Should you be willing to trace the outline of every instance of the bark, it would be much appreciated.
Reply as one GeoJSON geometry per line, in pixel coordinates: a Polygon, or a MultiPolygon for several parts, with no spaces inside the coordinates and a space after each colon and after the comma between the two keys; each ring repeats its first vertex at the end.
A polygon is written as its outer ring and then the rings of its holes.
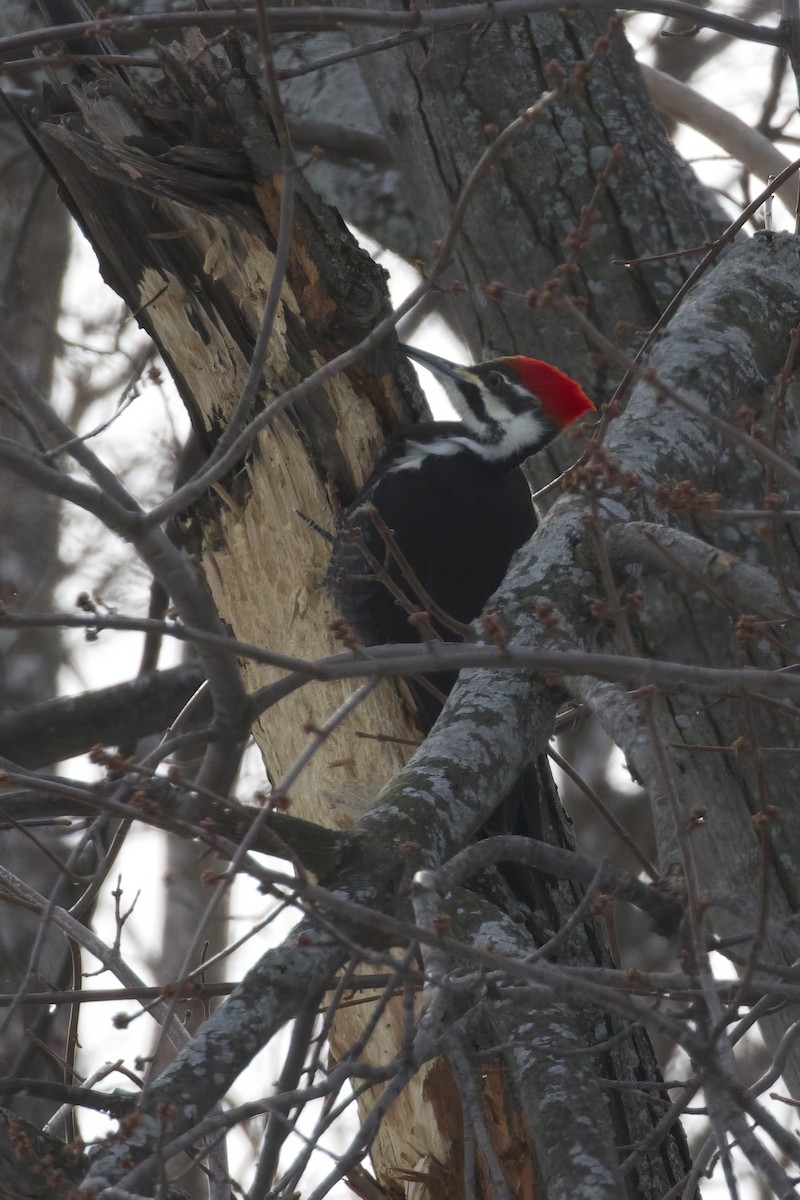
{"type": "MultiPolygon", "coordinates": [[[[742,599],[748,610],[755,596],[746,571],[737,574],[726,543],[745,545],[741,529],[695,519],[706,534],[706,566],[702,576],[691,554],[665,535],[663,569],[641,573],[642,560],[653,562],[653,548],[633,549],[628,523],[644,514],[664,525],[666,518],[655,502],[659,483],[671,487],[688,478],[703,492],[726,486],[726,498],[736,509],[751,505],[763,486],[761,464],[707,423],[702,414],[733,416],[740,406],[758,402],[768,378],[781,369],[788,331],[798,302],[797,273],[800,241],[788,235],[761,235],[728,255],[695,289],[649,361],[660,381],[699,406],[701,416],[688,416],[644,382],[637,387],[625,416],[613,424],[606,445],[616,471],[631,472],[632,486],[614,489],[601,507],[604,529],[646,594],[636,635],[653,658],[735,665],[741,660],[735,629],[742,599]],[[711,581],[730,577],[737,601],[733,608],[711,581]]],[[[764,933],[769,961],[786,967],[799,953],[785,922],[796,904],[798,830],[796,761],[792,755],[771,759],[766,780],[758,745],[792,746],[794,714],[753,706],[750,752],[720,754],[691,753],[690,747],[731,747],[747,726],[748,705],[739,694],[700,705],[677,694],[658,700],[658,727],[671,759],[668,779],[657,769],[652,743],[638,707],[614,685],[587,682],[577,690],[589,696],[638,777],[647,782],[664,870],[686,854],[684,838],[693,808],[701,804],[705,814],[692,835],[692,854],[700,891],[714,907],[713,921],[724,934],[756,929],[766,887],[770,927],[764,933]],[[752,817],[775,804],[765,871],[763,837],[752,817]],[[670,788],[677,788],[677,809],[671,808],[670,788]]],[[[465,800],[480,804],[481,785],[501,790],[520,762],[515,746],[533,739],[548,692],[522,677],[500,683],[480,671],[464,671],[439,724],[391,787],[398,807],[410,796],[446,810],[456,802],[452,780],[458,779],[459,802],[464,802],[463,771],[473,772],[474,789],[465,800]],[[492,750],[476,739],[476,729],[492,728],[492,750]],[[432,797],[428,791],[433,774],[440,780],[432,797]]],[[[516,645],[586,646],[593,633],[585,614],[598,589],[596,547],[586,530],[587,498],[581,495],[560,500],[515,565],[494,604],[516,645]],[[553,635],[536,626],[535,607],[543,601],[552,603],[557,622],[553,635]]],[[[796,651],[790,636],[777,647],[765,637],[744,644],[752,665],[778,667],[796,651]]],[[[782,1012],[765,1024],[772,1047],[793,1017],[782,1012]]],[[[774,622],[777,585],[764,594],[756,617],[774,622]]],[[[794,1066],[788,1063],[787,1082],[797,1088],[794,1066]]]]}
{"type": "MultiPolygon", "coordinates": [[[[723,934],[756,928],[762,903],[770,918],[764,945],[768,960],[780,966],[797,960],[795,939],[780,923],[796,909],[800,815],[795,799],[800,781],[795,756],[759,750],[792,746],[797,732],[793,715],[734,695],[706,706],[675,698],[658,706],[663,743],[673,751],[672,768],[685,820],[696,806],[709,812],[691,838],[699,884],[713,906],[712,924],[723,934]],[[742,752],[703,753],[701,746],[735,747],[743,737],[742,752]],[[765,828],[758,819],[777,808],[765,828]]],[[[636,640],[645,652],[683,662],[750,665],[779,669],[797,654],[792,622],[782,623],[796,609],[786,585],[797,586],[797,557],[793,538],[787,529],[762,541],[751,528],[704,519],[700,511],[680,522],[709,544],[707,567],[700,573],[677,547],[661,571],[645,568],[645,598],[636,640]],[[718,592],[714,581],[728,576],[727,555],[768,566],[775,578],[774,590],[755,605],[753,591],[740,584],[733,601],[718,592]],[[768,622],[751,642],[736,622],[752,609],[768,622]],[[777,640],[768,637],[777,591],[784,615],[777,640]]],[[[762,235],[735,251],[698,285],[649,361],[663,382],[712,413],[735,423],[740,410],[749,406],[770,421],[770,380],[783,369],[790,329],[796,320],[798,243],[794,237],[762,235]]],[[[653,390],[641,385],[633,398],[629,421],[612,428],[608,449],[624,467],[630,462],[642,481],[645,514],[664,520],[652,501],[655,487],[690,479],[699,492],[720,492],[733,509],[759,508],[771,475],[753,454],[711,430],[699,416],[678,417],[670,403],[659,405],[653,390]]],[[[660,786],[650,789],[662,863],[677,862],[680,831],[660,786]]],[[[786,1013],[766,1018],[761,1027],[773,1052],[788,1020],[786,1013]]],[[[798,487],[776,472],[776,486],[795,507],[798,487]]],[[[795,1096],[800,1086],[797,1065],[788,1063],[784,1079],[795,1096]]],[[[635,765],[634,737],[617,728],[631,763],[635,765]]]]}
{"type": "MultiPolygon", "coordinates": [[[[167,362],[205,447],[214,441],[242,387],[274,263],[279,221],[281,177],[266,113],[252,81],[232,70],[220,80],[214,60],[193,46],[164,57],[174,107],[160,125],[152,116],[154,96],[143,82],[129,96],[119,80],[78,95],[81,111],[40,127],[39,136],[65,182],[73,207],[98,249],[105,278],[137,313],[167,362]],[[157,146],[193,144],[193,166],[165,168],[136,144],[136,138],[155,138],[157,146]],[[204,126],[193,100],[196,91],[221,91],[221,109],[207,107],[204,126]],[[120,245],[118,226],[130,229],[130,241],[120,245]]],[[[398,384],[386,370],[395,353],[388,347],[278,420],[223,482],[223,500],[211,495],[195,508],[187,533],[221,615],[241,640],[264,643],[314,660],[335,647],[326,629],[332,614],[321,583],[327,560],[326,542],[302,521],[301,512],[332,528],[331,510],[352,499],[385,433],[408,419],[414,380],[406,366],[398,384]]],[[[341,348],[359,339],[388,311],[383,277],[333,214],[299,182],[292,249],[265,374],[263,395],[284,391],[341,348]]],[[[299,816],[346,825],[369,794],[372,774],[380,781],[403,759],[399,751],[364,740],[357,753],[335,733],[291,792],[299,816]],[[332,788],[347,794],[335,812],[322,797],[332,788]]],[[[305,695],[286,699],[281,722],[261,721],[255,731],[273,779],[277,782],[305,744],[313,712],[305,695]]],[[[386,690],[359,714],[366,731],[380,734],[396,719],[407,735],[398,701],[386,690]]],[[[319,713],[337,708],[349,693],[346,685],[319,686],[311,703],[319,713]]],[[[249,691],[276,679],[276,671],[244,664],[249,691]]]]}
{"type": "MultiPolygon", "coordinates": [[[[25,767],[42,768],[88,752],[93,746],[126,744],[163,731],[204,681],[200,665],[193,662],[181,666],[147,673],[126,683],[71,697],[52,699],[0,720],[0,754],[25,767]]],[[[198,709],[198,719],[208,719],[209,709],[207,704],[198,709]]]]}
{"type": "MultiPolygon", "coordinates": [[[[754,934],[765,910],[769,915],[758,941],[758,959],[768,964],[762,980],[768,989],[771,966],[785,971],[799,954],[790,924],[798,866],[792,859],[797,846],[796,759],[790,754],[771,760],[767,778],[756,747],[769,738],[772,746],[792,747],[793,713],[784,721],[738,695],[699,705],[678,695],[660,696],[655,701],[657,734],[669,754],[665,776],[639,706],[618,687],[586,681],[577,694],[590,699],[635,773],[648,787],[665,869],[675,862],[689,876],[689,902],[710,908],[709,920],[722,934],[754,934]],[[755,755],[679,753],[685,745],[730,747],[745,726],[752,706],[755,755]],[[691,815],[700,805],[703,813],[695,826],[691,815]]],[[[791,236],[761,237],[733,252],[697,287],[650,360],[660,379],[710,414],[732,416],[740,405],[755,402],[782,363],[789,327],[798,302],[797,271],[800,242],[791,236]]],[[[474,805],[476,821],[513,776],[523,758],[519,745],[533,746],[548,703],[548,690],[523,676],[496,678],[481,671],[464,671],[437,726],[406,768],[392,782],[383,799],[418,821],[421,804],[444,815],[437,852],[446,858],[455,812],[474,805]]],[[[645,512],[664,522],[654,500],[658,483],[673,486],[688,477],[703,491],[724,485],[732,506],[744,508],[761,482],[761,466],[704,421],[662,401],[650,384],[641,384],[627,411],[612,427],[607,445],[615,471],[632,473],[633,486],[612,489],[601,504],[603,526],[611,535],[645,512]]],[[[560,500],[518,560],[492,606],[500,613],[512,646],[587,646],[595,634],[585,615],[600,588],[596,545],[587,530],[591,499],[581,494],[560,500]],[[554,633],[542,628],[535,613],[542,601],[553,605],[554,633]]],[[[741,656],[735,633],[737,610],[720,621],[717,594],[698,600],[698,580],[691,559],[675,549],[676,561],[657,574],[636,578],[646,595],[638,638],[668,633],[651,656],[735,665],[741,656]],[[704,615],[702,638],[695,622],[704,615]]],[[[778,666],[796,651],[789,640],[780,650],[764,640],[747,648],[751,662],[778,666]]],[[[714,542],[709,536],[707,581],[734,574],[718,543],[726,541],[716,523],[714,542]]],[[[772,1054],[795,1016],[786,1008],[761,1021],[772,1054]]],[[[798,1085],[795,1064],[785,1061],[783,1078],[794,1093],[798,1085]]],[[[774,598],[755,615],[774,620],[774,598]]],[[[752,601],[752,587],[739,585],[737,597],[752,601]]],[[[650,557],[628,551],[627,564],[650,557]]]]}
{"type": "MultiPolygon", "coordinates": [[[[579,379],[593,398],[601,400],[609,394],[609,364],[594,357],[581,332],[550,308],[493,300],[484,289],[498,280],[512,297],[541,289],[570,254],[569,236],[580,224],[582,206],[591,202],[599,174],[609,166],[612,147],[621,153],[599,198],[569,290],[586,302],[587,316],[612,339],[620,323],[632,333],[652,323],[693,265],[679,258],[653,263],[635,273],[613,263],[703,243],[727,222],[668,141],[623,34],[611,35],[609,53],[598,61],[585,88],[577,85],[517,138],[478,189],[466,214],[452,274],[465,283],[469,293],[454,304],[467,343],[476,357],[523,351],[546,358],[579,379]]],[[[453,204],[491,138],[591,52],[609,25],[603,15],[553,13],[454,34],[361,60],[374,103],[401,173],[409,204],[432,245],[447,229],[453,204]]]]}
{"type": "MultiPolygon", "coordinates": [[[[119,79],[76,92],[79,111],[40,125],[37,134],[63,182],[70,205],[97,248],[105,279],[120,293],[154,339],[183,395],[203,445],[212,444],[242,387],[275,261],[282,184],[277,148],[264,107],[252,82],[232,69],[219,75],[218,62],[195,42],[164,55],[170,102],[160,105],[144,82],[128,93],[119,79]],[[169,166],[164,146],[192,145],[192,167],[169,166]],[[204,124],[195,97],[208,95],[204,124]]],[[[201,531],[192,546],[220,611],[238,637],[313,659],[336,648],[326,628],[332,614],[320,584],[327,562],[326,543],[300,520],[300,511],[333,528],[331,510],[349,502],[370,467],[382,437],[409,418],[415,378],[406,365],[389,375],[396,353],[390,346],[330,384],[278,421],[223,483],[223,500],[211,495],[194,508],[187,532],[201,531]]],[[[388,310],[383,275],[357,246],[340,221],[299,182],[292,245],[262,393],[279,392],[364,335],[388,310]]],[[[407,754],[403,747],[336,734],[329,738],[291,792],[292,812],[339,827],[348,825],[407,754]]],[[[272,779],[278,782],[308,740],[306,728],[314,715],[305,694],[284,702],[279,723],[271,712],[255,729],[272,779]]],[[[416,736],[395,689],[387,686],[357,717],[366,732],[416,736]]],[[[321,715],[341,705],[353,687],[345,683],[317,686],[312,702],[321,715]]],[[[244,664],[249,690],[265,685],[281,673],[244,664]]],[[[257,1040],[238,1041],[228,1026],[222,1040],[238,1050],[240,1064],[255,1053],[257,1040]]],[[[288,995],[281,1010],[283,1020],[292,1007],[288,995]]]]}

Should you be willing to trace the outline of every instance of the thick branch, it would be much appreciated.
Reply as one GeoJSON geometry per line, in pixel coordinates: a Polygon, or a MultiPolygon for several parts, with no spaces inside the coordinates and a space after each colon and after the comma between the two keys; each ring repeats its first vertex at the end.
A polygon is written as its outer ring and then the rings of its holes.
{"type": "MultiPolygon", "coordinates": [[[[788,166],[789,161],[764,134],[748,125],[732,112],[699,93],[696,89],[641,62],[640,68],[654,104],[658,110],[695,129],[717,144],[765,183],[788,166]]],[[[796,207],[797,185],[794,180],[783,185],[777,195],[792,213],[796,207]]]]}
{"type": "MultiPolygon", "coordinates": [[[[266,9],[271,24],[275,30],[300,30],[356,25],[428,30],[457,28],[464,25],[510,19],[536,12],[552,12],[563,6],[558,0],[502,0],[497,4],[456,6],[452,9],[421,13],[365,11],[343,7],[335,10],[309,6],[300,15],[282,8],[266,9]]],[[[141,14],[134,16],[118,16],[11,35],[0,40],[0,52],[4,57],[18,51],[68,39],[84,37],[92,39],[105,32],[117,38],[127,32],[137,34],[143,31],[199,27],[208,30],[223,30],[227,28],[254,28],[255,10],[226,9],[218,12],[141,14]]],[[[782,45],[781,30],[708,11],[680,0],[640,0],[625,6],[635,11],[646,11],[688,17],[699,26],[715,29],[743,39],[769,45],[782,45]]],[[[607,11],[606,0],[578,0],[571,6],[588,11],[607,11]]]]}
{"type": "MultiPolygon", "coordinates": [[[[609,555],[620,564],[644,564],[653,572],[671,571],[701,580],[723,600],[729,601],[737,611],[758,614],[776,622],[794,622],[796,613],[800,610],[800,594],[782,591],[772,573],[765,568],[753,565],[686,531],[647,522],[632,522],[609,529],[607,540],[609,555]]],[[[789,629],[789,641],[794,641],[789,629]]]]}
{"type": "MultiPolygon", "coordinates": [[[[95,744],[118,745],[163,731],[203,682],[204,674],[200,663],[192,662],[174,668],[151,672],[119,685],[49,701],[0,719],[0,756],[11,758],[24,767],[39,768],[85,753],[95,744]]],[[[195,715],[198,720],[207,719],[211,712],[207,702],[199,707],[195,715]]]]}
{"type": "Polygon", "coordinates": [[[200,1115],[209,1111],[274,1032],[296,1016],[298,998],[324,990],[336,969],[343,964],[349,952],[343,946],[332,943],[328,936],[304,929],[300,945],[297,934],[284,945],[267,953],[227,1000],[206,1022],[193,1040],[190,1054],[179,1056],[147,1091],[139,1109],[141,1124],[131,1139],[109,1146],[96,1157],[84,1185],[95,1185],[98,1191],[119,1181],[135,1162],[141,1162],[157,1146],[194,1124],[200,1115]],[[164,1104],[173,1117],[165,1128],[164,1104]]]}

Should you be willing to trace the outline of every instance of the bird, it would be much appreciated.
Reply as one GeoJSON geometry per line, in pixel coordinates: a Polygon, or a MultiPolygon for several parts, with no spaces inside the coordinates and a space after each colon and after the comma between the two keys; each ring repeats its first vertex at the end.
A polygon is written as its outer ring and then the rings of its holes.
{"type": "MultiPolygon", "coordinates": [[[[596,408],[577,382],[549,363],[530,357],[508,355],[465,367],[416,347],[402,346],[408,356],[432,373],[442,386],[459,420],[417,422],[389,436],[368,479],[344,516],[333,542],[327,580],[342,618],[365,646],[407,643],[421,635],[449,641],[460,640],[504,579],[514,554],[535,533],[537,519],[530,488],[520,465],[549,444],[561,431],[596,408]]],[[[421,731],[428,733],[457,677],[456,671],[419,676],[411,685],[421,731]]]]}

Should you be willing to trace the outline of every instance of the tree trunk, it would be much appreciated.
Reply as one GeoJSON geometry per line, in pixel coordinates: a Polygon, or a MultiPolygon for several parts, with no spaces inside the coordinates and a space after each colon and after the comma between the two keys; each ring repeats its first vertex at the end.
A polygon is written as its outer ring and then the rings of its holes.
{"type": "MultiPolygon", "coordinates": [[[[359,60],[414,212],[430,246],[445,235],[455,203],[477,162],[495,135],[575,68],[576,62],[597,55],[586,86],[578,82],[541,113],[504,150],[492,173],[482,180],[467,208],[451,274],[469,289],[453,301],[466,341],[476,357],[523,352],[549,360],[576,377],[596,401],[609,397],[609,364],[596,356],[580,330],[550,306],[524,301],[531,288],[537,295],[577,250],[572,234],[580,227],[583,207],[591,204],[600,174],[610,169],[607,185],[599,189],[594,212],[582,231],[578,268],[567,275],[567,291],[584,302],[586,314],[608,337],[634,340],[653,323],[695,263],[692,259],[668,258],[628,272],[620,262],[701,244],[727,225],[722,212],[674,150],[651,103],[627,40],[615,26],[605,50],[597,44],[609,31],[608,14],[574,14],[548,14],[456,32],[359,60]]],[[[382,0],[380,9],[393,10],[392,0],[382,0]]]]}
{"type": "MultiPolygon", "coordinates": [[[[282,192],[288,185],[263,104],[248,76],[194,35],[160,55],[164,78],[158,86],[116,78],[73,90],[75,111],[41,120],[35,132],[100,258],[103,272],[152,335],[172,372],[204,446],[211,448],[241,394],[276,260],[282,192]]],[[[463,321],[471,344],[505,352],[525,348],[569,368],[600,396],[607,394],[609,370],[589,359],[583,333],[551,308],[496,302],[485,288],[497,280],[496,299],[541,289],[565,257],[564,246],[616,145],[623,147],[569,285],[602,332],[650,324],[685,273],[680,259],[656,262],[638,276],[609,262],[705,242],[719,218],[667,144],[618,33],[587,86],[553,105],[510,150],[468,208],[457,271],[467,285],[463,321]]],[[[376,1172],[389,1195],[437,1196],[460,1187],[465,1115],[486,1121],[511,1195],[560,1195],[659,1197],[682,1177],[687,1162],[679,1128],[645,1153],[623,1179],[615,1146],[642,1144],[661,1113],[641,1103],[628,1085],[660,1082],[652,1051],[641,1031],[622,1037],[627,1010],[597,1017],[598,1006],[581,1012],[554,989],[520,1013],[512,994],[484,1004],[461,1049],[480,1058],[500,1044],[501,1075],[487,1074],[480,1100],[457,1092],[448,1067],[425,1064],[401,1105],[388,1110],[375,1151],[376,1172]],[[610,1076],[623,1086],[604,1094],[597,1078],[610,1076]],[[603,1047],[600,1066],[586,1047],[603,1047]]],[[[195,505],[186,532],[218,607],[237,637],[313,660],[330,651],[329,608],[319,583],[326,561],[325,542],[299,518],[298,510],[330,530],[337,504],[346,504],[373,462],[379,441],[420,404],[411,377],[391,339],[275,421],[216,492],[195,505]]],[[[289,793],[294,813],[340,828],[367,809],[356,835],[374,850],[394,797],[400,801],[392,830],[406,847],[433,828],[448,854],[470,821],[447,813],[471,802],[478,826],[485,806],[522,759],[549,737],[556,704],[553,692],[516,671],[496,678],[470,670],[422,751],[384,794],[378,811],[368,807],[379,786],[407,757],[403,746],[354,737],[346,724],[325,742],[289,793]],[[454,773],[437,778],[436,762],[453,761],[454,773]],[[463,726],[469,716],[481,719],[465,741],[463,726]],[[476,748],[489,727],[497,740],[476,748]]],[[[485,144],[485,127],[505,122],[542,93],[546,64],[557,57],[568,72],[603,30],[593,20],[550,17],[474,31],[383,57],[375,101],[394,137],[399,162],[427,238],[442,237],[452,205],[485,144]]],[[[332,213],[298,180],[291,248],[259,399],[262,405],[362,338],[388,312],[382,276],[332,213]]],[[[599,582],[588,564],[585,496],[557,508],[503,594],[510,630],[535,641],[531,611],[543,595],[554,604],[574,645],[588,640],[586,606],[599,582]]],[[[608,964],[608,951],[594,922],[567,925],[579,899],[575,888],[540,877],[541,902],[526,924],[509,919],[486,895],[458,893],[458,932],[469,947],[498,946],[526,955],[567,927],[569,964],[608,964]]],[[[270,711],[256,732],[272,779],[278,783],[307,742],[309,731],[343,703],[352,689],[344,684],[315,684],[270,711]]],[[[383,684],[355,720],[367,732],[408,737],[415,731],[398,689],[383,684]]],[[[318,988],[342,957],[325,941],[298,956],[298,998],[318,988]]],[[[277,953],[249,976],[230,1011],[239,1015],[282,976],[277,953]]],[[[402,1042],[402,1020],[374,1034],[364,1057],[384,1064],[402,1042]]],[[[545,837],[556,844],[571,844],[556,797],[545,805],[545,837]]],[[[223,1039],[223,1014],[198,1033],[197,1053],[223,1039]]],[[[186,1064],[179,1058],[152,1099],[165,1105],[186,1064]]],[[[486,1195],[498,1187],[490,1154],[482,1147],[480,1184],[486,1195]]],[[[278,677],[270,668],[243,666],[250,691],[278,677]]],[[[625,744],[620,696],[614,692],[605,718],[625,744]]],[[[612,436],[611,451],[623,460],[637,417],[612,436]]],[[[636,443],[629,459],[650,486],[648,448],[636,443]]],[[[670,479],[688,466],[678,454],[657,464],[670,479]]],[[[332,1039],[339,1050],[355,1039],[341,1028],[332,1039]]],[[[286,1020],[286,999],[271,1010],[271,1020],[286,1020]]],[[[661,429],[649,404],[647,428],[661,429]]],[[[225,45],[238,64],[235,41],[225,45]]]]}
{"type": "MultiPolygon", "coordinates": [[[[133,129],[149,135],[154,126],[129,110],[135,102],[116,79],[80,97],[81,114],[39,127],[39,137],[67,186],[73,209],[98,251],[105,280],[120,293],[156,342],[183,396],[203,446],[213,444],[243,386],[275,260],[282,181],[268,118],[248,81],[218,74],[218,64],[193,41],[188,51],[176,47],[164,61],[181,128],[168,130],[176,141],[197,146],[191,173],[176,167],[166,174],[133,143],[133,129]],[[205,87],[219,93],[227,125],[213,112],[202,130],[193,89],[205,87]],[[119,186],[131,173],[139,177],[138,187],[119,186]],[[130,231],[124,244],[117,237],[120,226],[130,231]],[[119,142],[119,127],[125,127],[129,141],[119,142]]],[[[321,583],[327,564],[326,542],[301,519],[303,513],[332,530],[336,511],[353,497],[386,434],[409,418],[412,397],[420,404],[409,367],[387,372],[397,352],[389,345],[279,418],[217,491],[198,504],[187,534],[220,612],[237,637],[313,660],[337,648],[327,629],[333,614],[321,583]]],[[[383,276],[339,221],[298,179],[294,234],[261,395],[280,394],[338,351],[363,337],[388,310],[383,276]]],[[[326,823],[347,825],[404,755],[398,747],[336,733],[292,788],[293,813],[326,823]]],[[[306,693],[283,701],[282,721],[259,723],[255,730],[273,781],[278,782],[308,740],[308,724],[341,704],[351,689],[343,684],[317,684],[311,708],[306,693]]],[[[359,712],[359,724],[376,735],[398,726],[401,735],[415,736],[390,688],[386,687],[359,712]]],[[[276,679],[275,670],[245,663],[248,691],[276,679]]]]}

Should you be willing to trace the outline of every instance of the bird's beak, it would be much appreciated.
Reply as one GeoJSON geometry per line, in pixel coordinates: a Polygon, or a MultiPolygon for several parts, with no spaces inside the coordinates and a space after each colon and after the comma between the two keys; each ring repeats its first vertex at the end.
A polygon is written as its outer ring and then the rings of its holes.
{"type": "Polygon", "coordinates": [[[464,368],[431,353],[408,345],[401,344],[401,348],[412,359],[429,369],[437,377],[450,380],[462,381],[464,377],[464,368]]]}

